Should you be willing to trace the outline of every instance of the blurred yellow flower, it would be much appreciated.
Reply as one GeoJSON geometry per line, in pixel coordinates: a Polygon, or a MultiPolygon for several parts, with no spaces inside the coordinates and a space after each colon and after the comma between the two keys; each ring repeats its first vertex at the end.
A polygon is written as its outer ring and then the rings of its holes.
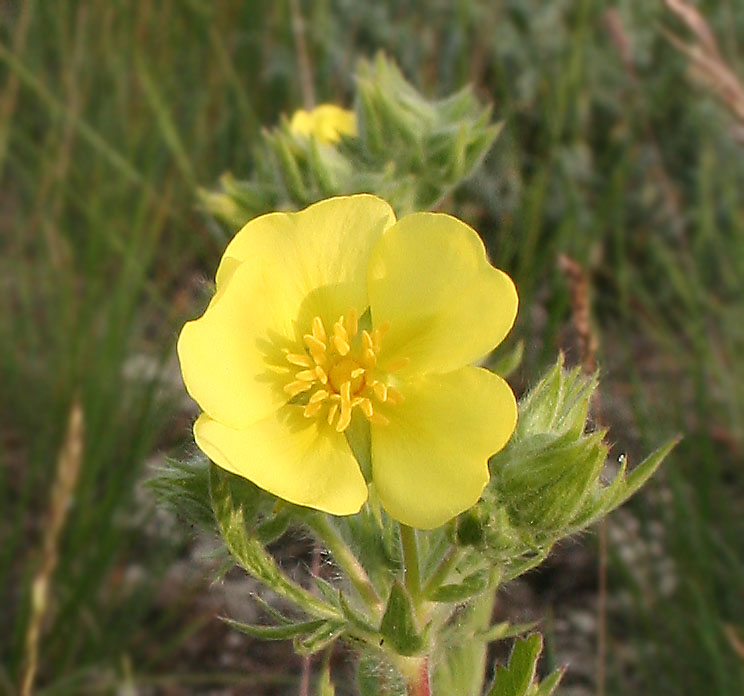
{"type": "Polygon", "coordinates": [[[296,134],[316,138],[319,142],[330,144],[338,142],[342,135],[353,136],[357,135],[356,118],[354,112],[332,104],[321,104],[309,112],[302,109],[296,111],[291,118],[289,126],[291,131],[296,134]]]}
{"type": "Polygon", "coordinates": [[[227,247],[216,274],[216,293],[202,316],[184,326],[177,345],[185,385],[204,412],[193,425],[196,443],[215,463],[283,499],[338,515],[355,514],[367,499],[367,483],[373,483],[382,506],[398,521],[419,528],[436,527],[475,504],[489,478],[487,459],[507,444],[517,420],[515,395],[503,379],[484,369],[470,366],[501,342],[513,325],[519,300],[510,277],[489,264],[484,247],[474,229],[446,214],[414,213],[397,221],[388,203],[368,194],[323,200],[297,213],[274,213],[255,218],[242,228],[227,247]],[[369,427],[372,471],[366,482],[345,436],[359,427],[369,427]]]}

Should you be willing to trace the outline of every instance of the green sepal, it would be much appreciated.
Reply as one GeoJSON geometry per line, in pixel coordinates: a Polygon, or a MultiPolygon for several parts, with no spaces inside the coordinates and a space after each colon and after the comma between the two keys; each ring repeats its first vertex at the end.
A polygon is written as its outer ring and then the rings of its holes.
{"type": "Polygon", "coordinates": [[[204,457],[195,457],[185,461],[166,459],[166,464],[156,470],[156,474],[145,483],[146,487],[153,491],[158,499],[190,522],[207,529],[214,529],[215,523],[209,492],[209,460],[204,457]]]}
{"type": "Polygon", "coordinates": [[[487,366],[489,370],[505,379],[512,375],[519,367],[522,361],[524,353],[524,340],[519,340],[515,346],[508,352],[488,361],[487,366]]]}
{"type": "Polygon", "coordinates": [[[546,677],[538,686],[532,688],[529,692],[528,696],[550,696],[554,693],[563,677],[565,669],[559,668],[546,677]]]}
{"type": "Polygon", "coordinates": [[[596,493],[594,498],[588,501],[577,517],[573,522],[571,533],[585,528],[593,523],[624,503],[651,478],[663,461],[679,442],[681,438],[678,436],[673,438],[656,450],[626,475],[627,461],[624,461],[619,471],[610,485],[601,489],[596,493]]]}
{"type": "Polygon", "coordinates": [[[255,535],[259,542],[265,546],[279,539],[287,530],[292,520],[292,507],[283,503],[279,503],[273,514],[269,516],[258,524],[255,529],[255,535]]]}
{"type": "Polygon", "coordinates": [[[425,637],[417,630],[414,610],[411,598],[404,586],[396,581],[392,587],[385,611],[380,626],[379,632],[382,637],[397,654],[405,656],[417,655],[425,645],[425,637]]]}
{"type": "Polygon", "coordinates": [[[531,622],[519,624],[511,624],[508,622],[501,622],[490,627],[486,630],[475,635],[476,639],[488,642],[493,642],[503,640],[520,635],[532,630],[536,627],[537,622],[531,622]]]}
{"type": "Polygon", "coordinates": [[[535,679],[537,664],[542,648],[542,638],[540,634],[534,634],[525,639],[518,639],[514,645],[507,665],[497,665],[493,682],[487,696],[527,696],[535,679]]]}
{"type": "Polygon", "coordinates": [[[372,480],[371,438],[369,421],[357,410],[353,414],[349,427],[346,428],[345,435],[347,442],[355,458],[365,479],[369,484],[372,480]]]}
{"type": "Polygon", "coordinates": [[[481,593],[488,585],[489,582],[490,570],[480,570],[466,577],[460,583],[443,585],[439,587],[428,598],[435,602],[456,603],[461,602],[481,593]]]}

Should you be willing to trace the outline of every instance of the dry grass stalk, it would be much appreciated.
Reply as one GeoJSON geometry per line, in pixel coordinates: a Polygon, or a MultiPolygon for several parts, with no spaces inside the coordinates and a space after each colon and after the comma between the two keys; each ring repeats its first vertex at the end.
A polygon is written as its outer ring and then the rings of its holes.
{"type": "MultiPolygon", "coordinates": [[[[7,152],[10,124],[16,108],[19,85],[18,77],[14,72],[9,72],[0,101],[0,175],[7,152]]],[[[13,35],[12,44],[12,51],[16,56],[21,56],[25,49],[26,41],[29,31],[34,3],[30,0],[20,3],[19,14],[13,35]]],[[[10,9],[7,14],[10,15],[10,9]]]]}
{"type": "Polygon", "coordinates": [[[290,0],[290,8],[293,34],[296,47],[299,78],[303,101],[303,105],[306,110],[311,110],[315,105],[315,101],[312,76],[312,72],[307,44],[305,40],[305,26],[298,0],[290,0]]]}
{"type": "MultiPolygon", "coordinates": [[[[561,254],[558,259],[559,268],[568,280],[572,310],[572,324],[577,335],[582,367],[587,374],[595,373],[599,342],[592,325],[591,314],[590,280],[583,268],[573,259],[565,254],[561,254]]],[[[608,541],[606,519],[602,519],[598,526],[598,582],[596,668],[596,696],[604,696],[606,689],[607,621],[607,577],[608,541]]],[[[601,426],[599,391],[594,392],[592,408],[595,422],[601,426]]]]}
{"type": "Polygon", "coordinates": [[[60,450],[57,465],[56,477],[51,490],[48,518],[45,525],[41,553],[41,562],[32,584],[30,619],[27,628],[25,646],[25,661],[21,684],[20,696],[30,696],[33,692],[33,687],[38,666],[39,642],[42,634],[44,620],[49,608],[50,583],[57,563],[59,539],[76,486],[84,451],[84,421],[82,407],[76,398],[71,407],[65,439],[60,450]]]}
{"type": "Polygon", "coordinates": [[[711,89],[731,112],[740,123],[735,133],[737,139],[744,141],[744,86],[738,77],[726,63],[720,52],[715,36],[704,18],[697,9],[683,0],[665,0],[666,5],[688,28],[696,40],[696,43],[687,43],[672,33],[666,32],[669,39],[676,47],[688,57],[694,75],[711,89]]]}

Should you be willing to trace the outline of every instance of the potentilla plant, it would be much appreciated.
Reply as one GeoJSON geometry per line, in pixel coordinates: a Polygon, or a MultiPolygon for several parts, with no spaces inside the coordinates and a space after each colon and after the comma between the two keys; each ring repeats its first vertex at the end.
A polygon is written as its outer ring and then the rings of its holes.
{"type": "MultiPolygon", "coordinates": [[[[596,379],[565,368],[560,360],[519,403],[504,378],[477,364],[507,337],[518,311],[518,295],[510,276],[491,265],[478,234],[464,222],[443,213],[414,212],[397,218],[389,204],[374,195],[363,194],[328,198],[295,213],[269,213],[249,221],[229,243],[216,272],[215,293],[202,315],[184,326],[177,345],[185,386],[202,411],[193,428],[196,445],[208,457],[174,464],[153,483],[163,494],[203,520],[211,519],[235,562],[294,608],[292,612],[263,604],[267,621],[255,626],[225,619],[235,629],[263,639],[293,640],[298,654],[314,654],[343,641],[356,656],[356,689],[361,695],[546,696],[554,691],[563,673],[558,669],[538,683],[535,670],[542,643],[538,633],[516,641],[509,664],[498,668],[491,684],[485,685],[487,644],[531,629],[490,624],[494,595],[500,585],[542,562],[557,539],[580,531],[623,502],[652,474],[674,443],[667,444],[626,475],[624,467],[609,484],[600,479],[608,453],[603,432],[587,429],[587,414],[596,379]],[[335,568],[330,580],[313,575],[311,588],[294,582],[266,549],[290,527],[302,528],[316,539],[335,568]]],[[[335,693],[328,659],[316,693],[335,693]]]]}

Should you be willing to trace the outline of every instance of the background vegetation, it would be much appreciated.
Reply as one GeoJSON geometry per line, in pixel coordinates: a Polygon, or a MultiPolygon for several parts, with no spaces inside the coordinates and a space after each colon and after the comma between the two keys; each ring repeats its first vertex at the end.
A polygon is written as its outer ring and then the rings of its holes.
{"type": "MultiPolygon", "coordinates": [[[[562,253],[575,260],[586,276],[603,375],[601,417],[610,427],[616,454],[635,458],[677,431],[686,436],[659,478],[609,524],[608,626],[607,694],[741,694],[744,680],[744,222],[744,132],[712,84],[671,41],[670,32],[694,44],[690,29],[660,1],[632,0],[407,0],[298,2],[179,0],[133,3],[121,0],[27,1],[0,4],[0,563],[0,694],[16,694],[38,646],[36,683],[40,694],[140,694],[233,693],[299,693],[298,669],[286,670],[289,646],[236,645],[213,617],[219,607],[206,601],[214,564],[196,563],[192,533],[158,509],[141,484],[163,453],[189,451],[191,411],[180,386],[173,354],[176,332],[204,304],[209,279],[229,235],[196,207],[196,187],[213,185],[224,170],[247,176],[259,129],[302,105],[303,98],[350,104],[355,63],[382,48],[428,96],[446,96],[469,82],[506,127],[480,171],[441,205],[481,231],[496,264],[514,275],[523,305],[513,340],[523,339],[527,350],[515,387],[527,387],[561,347],[579,361],[571,304],[572,281],[559,262],[562,253]],[[298,67],[295,6],[302,10],[311,83],[298,67]]],[[[744,14],[737,0],[701,0],[697,3],[718,39],[721,61],[744,77],[744,14]]],[[[568,600],[554,566],[534,581],[544,610],[568,600]]],[[[565,684],[566,693],[598,693],[592,650],[574,659],[590,668],[565,684]]],[[[596,600],[591,564],[582,600],[593,613],[596,600]]],[[[561,647],[549,620],[544,627],[558,662],[561,647]]],[[[516,617],[518,593],[506,594],[516,617]]]]}

